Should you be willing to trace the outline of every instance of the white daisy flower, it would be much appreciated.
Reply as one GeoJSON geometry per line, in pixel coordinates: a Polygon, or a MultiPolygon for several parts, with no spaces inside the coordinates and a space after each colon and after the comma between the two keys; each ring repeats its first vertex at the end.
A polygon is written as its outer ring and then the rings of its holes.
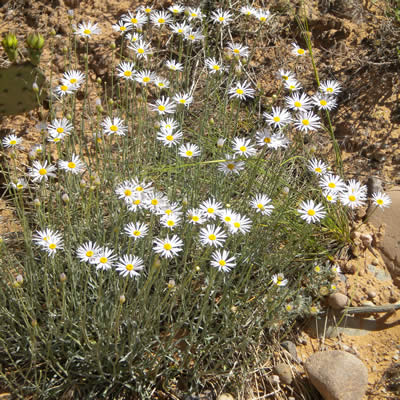
{"type": "Polygon", "coordinates": [[[240,13],[247,16],[252,16],[256,14],[257,10],[255,8],[247,6],[242,6],[240,9],[240,13]]]}
{"type": "Polygon", "coordinates": [[[271,19],[271,12],[270,14],[269,10],[263,10],[261,9],[256,11],[255,16],[259,21],[263,23],[271,19]]]}
{"type": "Polygon", "coordinates": [[[162,128],[161,128],[159,132],[157,134],[157,140],[161,141],[162,142],[164,146],[169,147],[175,146],[179,143],[183,136],[183,133],[180,131],[176,131],[174,132],[168,129],[162,128]]]}
{"type": "Polygon", "coordinates": [[[113,254],[113,250],[108,248],[109,247],[102,247],[97,253],[96,257],[94,257],[92,261],[89,261],[91,264],[96,265],[96,269],[99,270],[108,270],[112,268],[113,267],[116,260],[116,256],[113,254]]]}
{"type": "Polygon", "coordinates": [[[222,208],[222,204],[214,199],[210,198],[200,204],[200,209],[203,213],[206,219],[215,219],[218,213],[222,208]]]}
{"type": "Polygon", "coordinates": [[[127,80],[134,80],[136,75],[136,72],[134,68],[134,63],[130,62],[121,62],[117,67],[117,73],[118,77],[121,77],[127,80]]]}
{"type": "Polygon", "coordinates": [[[328,169],[328,165],[322,161],[315,158],[312,158],[308,163],[308,170],[318,175],[322,175],[326,173],[328,169]]]}
{"type": "Polygon", "coordinates": [[[171,16],[167,11],[161,10],[162,11],[157,11],[151,14],[150,19],[153,24],[158,27],[161,27],[168,24],[172,21],[172,17],[171,16]]]}
{"type": "Polygon", "coordinates": [[[3,138],[2,143],[5,148],[12,148],[14,149],[21,148],[22,138],[17,137],[15,134],[9,134],[3,138]]]}
{"type": "Polygon", "coordinates": [[[60,160],[58,161],[58,165],[59,169],[69,172],[70,172],[75,175],[80,174],[85,170],[85,165],[76,154],[72,154],[71,161],[66,161],[60,160]]]}
{"type": "Polygon", "coordinates": [[[177,93],[173,98],[174,101],[178,104],[180,104],[186,107],[189,107],[193,100],[193,96],[189,93],[177,93]]]}
{"type": "Polygon", "coordinates": [[[189,8],[188,13],[189,20],[191,21],[195,19],[200,19],[200,21],[203,17],[203,14],[200,8],[199,7],[195,8],[191,7],[193,8],[189,8]]]}
{"type": "Polygon", "coordinates": [[[219,251],[221,250],[217,250],[211,255],[212,259],[210,263],[212,267],[214,267],[223,272],[229,272],[236,266],[235,257],[229,257],[229,252],[225,250],[219,251]]]}
{"type": "Polygon", "coordinates": [[[284,85],[285,89],[289,90],[292,92],[294,92],[302,89],[302,86],[300,82],[293,78],[291,78],[285,81],[284,80],[284,85]]]}
{"type": "Polygon", "coordinates": [[[280,287],[285,286],[287,285],[288,281],[284,276],[282,273],[277,273],[279,274],[274,274],[271,279],[274,284],[275,285],[280,287]]]}
{"type": "Polygon", "coordinates": [[[89,22],[83,22],[79,24],[78,23],[77,29],[74,33],[77,35],[88,38],[92,36],[93,35],[97,35],[101,33],[100,29],[97,25],[97,23],[92,24],[89,20],[89,22]]]}
{"type": "Polygon", "coordinates": [[[292,80],[290,79],[296,80],[295,73],[289,70],[286,70],[282,68],[280,70],[279,68],[277,75],[278,79],[285,81],[287,81],[292,80]]]}
{"type": "Polygon", "coordinates": [[[194,208],[190,209],[189,209],[186,214],[187,218],[190,221],[188,222],[195,225],[198,224],[202,224],[206,219],[203,212],[199,209],[194,208]]]}
{"type": "Polygon", "coordinates": [[[63,79],[62,77],[61,82],[66,84],[68,86],[73,85],[79,88],[81,84],[85,81],[85,74],[82,72],[78,70],[67,70],[63,75],[63,79]]]}
{"type": "Polygon", "coordinates": [[[232,148],[236,155],[247,157],[245,158],[250,157],[256,154],[257,151],[255,147],[251,143],[250,139],[240,138],[234,138],[233,140],[233,144],[232,148]]]}
{"type": "Polygon", "coordinates": [[[176,15],[180,14],[185,11],[184,7],[178,4],[173,4],[175,5],[171,5],[168,9],[172,14],[176,15]]]}
{"type": "Polygon", "coordinates": [[[223,172],[226,175],[236,174],[238,175],[245,167],[245,163],[242,161],[235,161],[232,156],[226,154],[225,157],[227,161],[222,162],[218,164],[218,170],[223,172]]]}
{"type": "Polygon", "coordinates": [[[179,124],[172,118],[167,118],[164,120],[162,120],[158,123],[160,123],[160,128],[165,130],[172,131],[178,128],[179,126],[179,124]]]}
{"type": "Polygon", "coordinates": [[[320,177],[320,187],[324,190],[328,190],[334,193],[336,193],[345,190],[346,187],[344,182],[339,176],[332,174],[327,174],[320,177]]]}
{"type": "Polygon", "coordinates": [[[207,225],[207,226],[200,229],[200,240],[203,245],[210,245],[216,247],[222,247],[225,242],[227,236],[223,230],[223,229],[224,228],[213,225],[207,225]]]}
{"type": "Polygon", "coordinates": [[[341,86],[338,81],[332,80],[327,80],[320,83],[319,89],[322,93],[330,95],[336,95],[341,92],[341,86]]]}
{"type": "Polygon", "coordinates": [[[156,76],[154,80],[154,85],[158,87],[160,89],[165,89],[169,88],[170,84],[170,83],[167,79],[157,76],[156,76]]]}
{"type": "Polygon", "coordinates": [[[131,42],[128,44],[128,48],[132,50],[135,54],[137,58],[143,58],[147,59],[148,55],[152,54],[153,50],[150,43],[148,43],[143,40],[138,40],[140,41],[131,42]]]}
{"type": "Polygon", "coordinates": [[[175,229],[176,227],[180,225],[181,221],[181,219],[179,216],[173,215],[164,215],[160,220],[161,225],[171,230],[175,229]]]}
{"type": "Polygon", "coordinates": [[[156,104],[149,104],[150,109],[157,112],[161,115],[174,113],[176,108],[176,104],[169,99],[171,98],[162,96],[160,99],[156,100],[156,104]]]}
{"type": "Polygon", "coordinates": [[[63,82],[63,83],[55,88],[54,92],[56,96],[61,97],[66,96],[64,95],[72,94],[76,92],[78,88],[76,85],[69,85],[65,82],[63,82]]]}
{"type": "Polygon", "coordinates": [[[135,240],[142,238],[147,235],[148,229],[148,225],[144,223],[136,222],[138,223],[129,223],[124,226],[124,233],[135,240]]]}
{"type": "Polygon", "coordinates": [[[372,199],[374,204],[380,208],[382,208],[389,207],[389,206],[392,202],[389,196],[386,194],[379,191],[380,192],[374,193],[372,195],[372,199]]]}
{"type": "Polygon", "coordinates": [[[307,132],[316,130],[321,126],[320,117],[312,112],[313,111],[309,111],[305,112],[301,112],[296,118],[294,122],[295,127],[301,131],[307,132]]]}
{"type": "Polygon", "coordinates": [[[243,234],[248,233],[250,230],[252,225],[252,221],[248,218],[237,213],[235,213],[231,224],[229,224],[229,228],[230,232],[234,234],[239,232],[243,234]]]}
{"type": "Polygon", "coordinates": [[[132,278],[140,275],[140,271],[144,270],[144,263],[142,259],[138,257],[130,255],[125,255],[119,258],[119,262],[115,265],[116,269],[120,274],[121,276],[126,277],[128,276],[132,278]]]}
{"type": "Polygon", "coordinates": [[[192,29],[190,29],[185,33],[184,38],[186,40],[193,43],[200,41],[204,39],[204,36],[198,28],[198,30],[192,29]]]}
{"type": "Polygon", "coordinates": [[[143,25],[147,23],[147,17],[144,13],[140,12],[136,13],[138,14],[134,14],[131,12],[129,10],[127,14],[122,16],[122,20],[130,24],[134,27],[139,30],[141,29],[143,25]]]}
{"type": "Polygon", "coordinates": [[[364,191],[360,189],[346,189],[346,191],[340,193],[340,202],[344,205],[349,207],[353,209],[365,205],[366,195],[364,191]]]}
{"type": "Polygon", "coordinates": [[[120,21],[119,21],[115,24],[112,25],[112,29],[115,31],[121,33],[119,34],[124,34],[130,30],[134,29],[133,28],[133,25],[130,23],[123,20],[122,20],[120,21]]]}
{"type": "Polygon", "coordinates": [[[228,45],[228,50],[231,55],[240,57],[247,58],[249,55],[249,49],[248,47],[238,43],[229,42],[228,45]]]}
{"type": "Polygon", "coordinates": [[[324,190],[322,193],[327,202],[334,203],[338,200],[338,192],[333,192],[330,190],[324,190]]]}
{"type": "Polygon", "coordinates": [[[183,64],[180,63],[174,60],[167,60],[165,64],[168,69],[174,71],[182,71],[183,69],[183,64]]]}
{"type": "Polygon", "coordinates": [[[168,258],[172,258],[174,256],[178,255],[178,253],[182,251],[182,248],[184,244],[182,240],[176,235],[171,238],[167,235],[166,239],[160,239],[156,238],[154,241],[154,246],[153,250],[157,253],[164,257],[168,258]]]}
{"type": "Polygon", "coordinates": [[[110,135],[115,134],[119,136],[125,136],[127,132],[128,128],[123,120],[115,116],[112,120],[110,117],[106,117],[102,123],[101,125],[103,129],[103,134],[105,134],[110,135]]]}
{"type": "Polygon", "coordinates": [[[309,201],[304,201],[300,204],[300,208],[297,210],[300,214],[300,217],[306,221],[307,223],[311,223],[318,222],[323,218],[325,217],[326,213],[323,208],[322,204],[317,204],[316,202],[315,204],[313,200],[307,200],[309,201]]]}
{"type": "Polygon", "coordinates": [[[215,58],[206,58],[204,62],[205,62],[205,65],[208,69],[211,74],[224,71],[225,68],[222,65],[222,63],[217,62],[215,58]]]}
{"type": "Polygon", "coordinates": [[[263,115],[269,125],[274,127],[275,128],[281,129],[285,126],[291,122],[292,118],[290,113],[286,109],[279,107],[272,107],[272,111],[273,112],[269,113],[264,112],[263,115]]]}
{"type": "Polygon", "coordinates": [[[185,143],[187,144],[182,144],[179,148],[179,152],[178,154],[182,157],[187,158],[191,158],[199,156],[201,154],[200,151],[199,147],[197,145],[189,143],[185,143]]]}
{"type": "Polygon", "coordinates": [[[139,72],[136,72],[135,80],[139,83],[145,86],[150,83],[154,82],[155,78],[156,80],[156,75],[155,73],[150,71],[151,70],[143,70],[139,72]]]}
{"type": "Polygon", "coordinates": [[[221,9],[217,9],[211,13],[211,19],[214,23],[218,23],[224,25],[226,25],[232,22],[233,18],[232,14],[228,11],[225,11],[221,9]]]}
{"type": "Polygon", "coordinates": [[[9,183],[9,186],[19,191],[23,189],[28,187],[28,185],[27,181],[23,178],[19,178],[9,183]]]}
{"type": "Polygon", "coordinates": [[[229,209],[223,209],[218,212],[218,218],[223,222],[229,226],[230,225],[231,225],[236,217],[236,214],[233,210],[229,209]]]}
{"type": "Polygon", "coordinates": [[[183,23],[178,23],[170,24],[170,29],[171,29],[173,33],[175,33],[179,35],[185,35],[191,28],[192,27],[185,22],[181,22],[183,23]]]}
{"type": "Polygon", "coordinates": [[[33,161],[32,167],[29,168],[29,176],[32,178],[33,182],[47,181],[49,177],[54,177],[57,175],[53,172],[56,170],[56,167],[52,165],[48,165],[48,163],[46,159],[43,163],[42,163],[38,161],[33,161]]]}
{"type": "Polygon", "coordinates": [[[312,97],[312,103],[316,106],[321,110],[329,110],[329,111],[335,108],[336,108],[337,104],[336,99],[335,99],[330,95],[322,93],[318,93],[313,96],[312,97]]]}
{"type": "Polygon", "coordinates": [[[299,47],[296,43],[293,43],[291,44],[292,48],[292,54],[296,56],[304,56],[306,52],[307,51],[299,47]]]}
{"type": "Polygon", "coordinates": [[[129,42],[135,42],[143,40],[143,35],[137,32],[133,32],[133,33],[128,32],[125,36],[126,40],[129,42]]]}
{"type": "Polygon", "coordinates": [[[267,216],[271,215],[272,211],[273,211],[274,207],[271,203],[271,200],[267,195],[263,194],[257,194],[250,202],[250,206],[255,209],[257,213],[261,213],[263,215],[267,215],[267,216]]]}
{"type": "Polygon", "coordinates": [[[255,93],[255,90],[249,85],[251,84],[246,81],[242,82],[244,83],[238,82],[233,86],[229,89],[228,93],[230,94],[231,98],[235,98],[236,97],[242,100],[246,100],[246,98],[253,98],[255,93]]]}
{"type": "Polygon", "coordinates": [[[300,93],[294,93],[290,96],[286,96],[285,100],[288,108],[294,110],[294,111],[303,112],[311,109],[312,107],[311,98],[304,93],[298,94],[300,93]]]}
{"type": "Polygon", "coordinates": [[[77,256],[81,262],[88,262],[93,263],[94,260],[98,255],[101,250],[101,247],[96,244],[95,242],[89,241],[79,247],[76,251],[77,256]]]}

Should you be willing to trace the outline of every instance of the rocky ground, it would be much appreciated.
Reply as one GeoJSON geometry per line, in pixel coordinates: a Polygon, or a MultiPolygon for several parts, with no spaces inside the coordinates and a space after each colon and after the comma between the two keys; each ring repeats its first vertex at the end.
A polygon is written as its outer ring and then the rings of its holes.
{"type": "MultiPolygon", "coordinates": [[[[339,80],[343,86],[338,112],[334,117],[335,134],[339,142],[347,176],[356,178],[371,186],[380,187],[389,193],[393,202],[390,209],[367,216],[367,209],[360,212],[352,228],[354,244],[338,261],[343,272],[337,290],[346,297],[345,305],[370,307],[400,303],[400,225],[400,159],[399,138],[400,134],[399,81],[398,69],[400,64],[396,46],[400,37],[400,25],[388,12],[388,0],[327,0],[323,1],[305,0],[305,6],[316,62],[320,75],[339,80]]],[[[364,399],[397,399],[400,395],[400,312],[357,314],[353,317],[341,318],[340,310],[334,313],[327,303],[328,316],[311,322],[290,339],[297,347],[297,362],[287,356],[283,361],[290,366],[290,373],[298,379],[305,376],[304,361],[311,355],[322,350],[340,350],[363,362],[368,373],[366,393],[364,399]]],[[[107,79],[109,65],[107,44],[117,39],[109,27],[124,13],[136,7],[141,2],[122,0],[54,0],[50,1],[12,0],[0,0],[0,36],[10,30],[21,36],[32,30],[38,30],[47,37],[52,29],[56,33],[48,42],[41,65],[47,76],[51,72],[59,75],[64,72],[63,49],[69,24],[67,9],[73,8],[77,19],[99,21],[103,34],[93,46],[93,55],[89,60],[89,76],[93,83],[98,78],[107,79]]],[[[272,33],[266,38],[268,51],[264,51],[262,46],[257,50],[253,68],[259,71],[260,81],[267,96],[274,94],[275,89],[269,76],[263,75],[263,66],[275,71],[285,63],[285,49],[292,40],[303,43],[293,18],[287,16],[300,7],[300,1],[273,0],[264,5],[280,15],[276,22],[285,32],[284,37],[272,33]]],[[[25,144],[34,143],[40,133],[35,128],[36,118],[30,118],[33,114],[28,113],[1,120],[1,134],[13,129],[19,134],[24,134],[25,144]]],[[[0,235],[10,240],[21,230],[13,211],[0,196],[0,235]]],[[[329,152],[331,148],[327,139],[321,137],[312,145],[329,152]]],[[[303,64],[295,66],[297,74],[307,79],[303,64]]],[[[275,376],[285,386],[285,373],[278,369],[275,376]]],[[[172,4],[167,0],[154,3],[159,8],[172,4]]],[[[334,363],[339,364],[340,353],[335,353],[334,363]]],[[[27,161],[26,154],[18,161],[24,165],[27,161]]],[[[308,360],[305,365],[310,374],[312,366],[308,360]]],[[[282,362],[282,355],[275,361],[282,362]]]]}

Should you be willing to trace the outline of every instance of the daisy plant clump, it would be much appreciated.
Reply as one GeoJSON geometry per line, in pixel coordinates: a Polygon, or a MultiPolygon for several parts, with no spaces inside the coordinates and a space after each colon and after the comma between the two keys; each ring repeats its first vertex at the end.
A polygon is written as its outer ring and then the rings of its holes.
{"type": "MultiPolygon", "coordinates": [[[[206,387],[224,387],[227,375],[239,377],[232,390],[245,390],[247,367],[259,362],[253,349],[270,343],[272,335],[286,333],[295,319],[320,312],[324,304],[321,293],[330,294],[338,274],[329,263],[345,240],[341,233],[355,210],[371,202],[382,209],[390,205],[390,198],[382,191],[369,198],[362,182],[345,178],[335,166],[309,150],[304,140],[325,135],[326,114],[339,108],[340,83],[331,79],[321,80],[319,85],[308,86],[288,67],[296,62],[307,62],[308,51],[289,41],[287,53],[294,61],[278,71],[265,69],[263,78],[278,79],[279,95],[269,99],[261,90],[260,81],[252,68],[255,41],[237,33],[249,23],[257,25],[257,33],[266,34],[275,17],[267,10],[237,5],[209,10],[173,3],[166,9],[154,8],[149,4],[134,10],[126,10],[118,21],[84,21],[71,26],[70,45],[66,54],[65,73],[52,78],[60,83],[51,99],[47,120],[31,122],[41,139],[33,144],[18,131],[2,138],[1,151],[8,162],[1,168],[6,181],[4,196],[21,221],[22,233],[14,240],[0,242],[0,334],[1,382],[19,398],[150,398],[161,389],[164,397],[185,398],[176,383],[184,380],[195,393],[206,387]],[[106,24],[118,39],[109,60],[111,82],[92,81],[87,60],[96,56],[76,54],[75,40],[82,42],[89,53],[103,46],[101,31],[106,24]],[[29,150],[29,160],[19,165],[15,157],[23,148],[29,150]],[[237,358],[248,360],[245,365],[238,365],[237,358]]],[[[267,350],[264,361],[272,355],[267,350]]]]}

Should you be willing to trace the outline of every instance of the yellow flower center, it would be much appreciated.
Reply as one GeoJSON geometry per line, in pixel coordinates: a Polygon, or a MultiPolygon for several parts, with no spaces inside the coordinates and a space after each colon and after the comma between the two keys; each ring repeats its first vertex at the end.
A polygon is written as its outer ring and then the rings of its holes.
{"type": "Polygon", "coordinates": [[[331,182],[327,185],[331,188],[335,188],[336,186],[334,182],[331,182]]]}
{"type": "Polygon", "coordinates": [[[257,204],[257,207],[262,210],[264,209],[264,205],[262,203],[258,203],[260,204],[257,204]]]}
{"type": "Polygon", "coordinates": [[[150,81],[150,77],[144,77],[143,80],[143,82],[148,83],[150,81]]]}
{"type": "Polygon", "coordinates": [[[139,186],[138,186],[135,188],[137,189],[135,190],[140,192],[144,190],[143,187],[139,186]]]}
{"type": "Polygon", "coordinates": [[[174,226],[175,224],[176,223],[172,220],[168,220],[167,223],[168,226],[174,226]]]}
{"type": "Polygon", "coordinates": [[[321,102],[319,103],[323,106],[326,106],[327,105],[327,101],[323,99],[319,101],[321,102]]]}
{"type": "Polygon", "coordinates": [[[41,168],[40,170],[39,168],[39,174],[42,175],[42,176],[47,174],[47,170],[45,168],[41,168]]]}
{"type": "Polygon", "coordinates": [[[286,75],[283,75],[282,78],[283,80],[287,80],[290,78],[286,75]]]}
{"type": "Polygon", "coordinates": [[[319,266],[317,266],[319,265],[315,266],[314,270],[317,272],[321,272],[319,271],[321,270],[319,266]]]}
{"type": "Polygon", "coordinates": [[[320,173],[322,173],[322,169],[320,167],[316,167],[315,170],[315,172],[320,173]]]}
{"type": "Polygon", "coordinates": [[[221,16],[221,17],[218,18],[220,22],[221,22],[225,20],[225,18],[221,16]]]}
{"type": "Polygon", "coordinates": [[[356,201],[356,197],[353,195],[351,195],[348,197],[351,202],[352,202],[356,201]]]}
{"type": "Polygon", "coordinates": [[[71,84],[75,84],[77,81],[77,79],[75,78],[71,78],[70,81],[71,84]]]}
{"type": "Polygon", "coordinates": [[[266,18],[264,17],[260,17],[260,21],[263,22],[267,21],[266,20],[266,18]]]}
{"type": "Polygon", "coordinates": [[[333,92],[333,88],[330,87],[325,90],[329,93],[332,93],[333,92]]]}
{"type": "Polygon", "coordinates": [[[142,48],[138,48],[137,51],[139,54],[143,54],[144,53],[144,49],[142,48]]]}
{"type": "Polygon", "coordinates": [[[102,257],[99,259],[100,263],[104,264],[107,263],[108,259],[107,257],[102,257]]]}
{"type": "Polygon", "coordinates": [[[185,104],[186,102],[186,100],[185,99],[181,99],[178,101],[182,104],[185,104]]]}
{"type": "Polygon", "coordinates": [[[227,168],[232,171],[235,167],[236,166],[232,163],[228,163],[230,164],[227,164],[227,168]]]}
{"type": "Polygon", "coordinates": [[[129,77],[132,75],[132,72],[128,70],[126,71],[124,71],[124,76],[129,77]]]}
{"type": "Polygon", "coordinates": [[[194,40],[195,38],[195,36],[193,35],[189,35],[189,39],[194,40]]]}
{"type": "Polygon", "coordinates": [[[152,205],[157,205],[158,204],[158,200],[156,199],[152,199],[151,202],[152,205]]]}
{"type": "Polygon", "coordinates": [[[212,68],[217,71],[221,68],[217,65],[213,65],[212,68]]]}
{"type": "Polygon", "coordinates": [[[59,142],[61,139],[58,137],[56,137],[52,140],[55,142],[59,142]]]}
{"type": "Polygon", "coordinates": [[[131,264],[127,264],[126,266],[126,270],[130,271],[134,269],[134,266],[131,264]]]}
{"type": "Polygon", "coordinates": [[[308,126],[310,122],[309,121],[308,119],[303,119],[302,122],[303,125],[308,126]]]}
{"type": "Polygon", "coordinates": [[[64,132],[64,128],[60,127],[59,127],[55,130],[59,133],[63,133],[64,132]]]}
{"type": "Polygon", "coordinates": [[[142,202],[141,201],[140,199],[136,199],[133,203],[136,205],[138,205],[142,202]]]}
{"type": "Polygon", "coordinates": [[[50,245],[49,243],[49,248],[52,249],[52,250],[56,248],[56,244],[55,243],[51,243],[50,245]]]}
{"type": "Polygon", "coordinates": [[[307,214],[310,216],[314,216],[315,214],[315,210],[311,209],[307,211],[307,214]]]}
{"type": "Polygon", "coordinates": [[[223,219],[227,222],[230,222],[231,221],[231,217],[229,216],[227,216],[223,219]]]}
{"type": "Polygon", "coordinates": [[[151,8],[147,8],[144,10],[146,13],[150,13],[151,12],[151,8]]]}
{"type": "Polygon", "coordinates": [[[87,256],[85,257],[91,258],[89,257],[93,257],[94,253],[92,250],[88,250],[90,251],[87,251],[85,255],[87,256]]]}
{"type": "Polygon", "coordinates": [[[124,26],[120,26],[120,30],[123,31],[127,30],[126,29],[126,27],[124,26]]]}
{"type": "Polygon", "coordinates": [[[131,23],[136,24],[138,21],[136,18],[131,18],[131,23]]]}
{"type": "Polygon", "coordinates": [[[294,104],[295,107],[301,107],[302,105],[299,101],[295,101],[294,104]]]}
{"type": "Polygon", "coordinates": [[[61,85],[60,88],[62,91],[67,91],[68,90],[68,86],[64,85],[61,85]]]}
{"type": "Polygon", "coordinates": [[[378,199],[376,200],[377,204],[382,205],[384,204],[384,201],[382,199],[378,199]]]}
{"type": "Polygon", "coordinates": [[[332,196],[328,194],[326,197],[326,198],[328,201],[332,201],[333,199],[333,197],[332,196]]]}
{"type": "Polygon", "coordinates": [[[170,215],[172,214],[172,210],[171,209],[167,209],[166,211],[165,209],[165,214],[170,215]]]}
{"type": "Polygon", "coordinates": [[[247,148],[246,146],[242,146],[239,148],[241,152],[246,152],[247,148]]]}
{"type": "Polygon", "coordinates": [[[158,108],[159,111],[165,111],[166,107],[163,105],[159,105],[158,108]]]}
{"type": "Polygon", "coordinates": [[[23,184],[20,183],[15,186],[17,186],[17,190],[18,188],[19,190],[23,188],[23,184]]]}
{"type": "Polygon", "coordinates": [[[197,17],[197,13],[192,12],[191,15],[193,18],[197,17]]]}
{"type": "Polygon", "coordinates": [[[220,260],[219,263],[220,266],[225,266],[226,264],[225,260],[220,260]]]}
{"type": "Polygon", "coordinates": [[[264,140],[265,143],[270,143],[271,142],[271,138],[269,137],[265,137],[264,140]]]}
{"type": "Polygon", "coordinates": [[[131,196],[132,195],[132,191],[130,189],[126,189],[124,192],[125,196],[131,196]]]}
{"type": "Polygon", "coordinates": [[[134,230],[133,233],[134,236],[140,236],[141,232],[137,230],[134,230]]]}
{"type": "Polygon", "coordinates": [[[242,225],[238,222],[236,222],[233,224],[235,228],[238,228],[242,225]]]}
{"type": "Polygon", "coordinates": [[[91,30],[87,29],[86,28],[83,32],[84,34],[89,35],[91,34],[91,30]]]}
{"type": "Polygon", "coordinates": [[[216,240],[216,235],[212,234],[210,234],[208,238],[210,238],[208,239],[213,241],[216,240]]]}
{"type": "Polygon", "coordinates": [[[166,138],[166,140],[170,141],[174,141],[172,140],[174,139],[172,135],[167,135],[166,138]]]}
{"type": "Polygon", "coordinates": [[[273,120],[276,122],[280,122],[281,120],[279,116],[275,116],[274,118],[273,116],[273,120]]]}
{"type": "Polygon", "coordinates": [[[111,131],[116,132],[118,129],[119,128],[115,125],[111,125],[110,128],[111,131]]]}
{"type": "Polygon", "coordinates": [[[199,220],[199,217],[195,215],[193,217],[192,215],[192,220],[196,222],[200,221],[199,220]]]}
{"type": "Polygon", "coordinates": [[[239,49],[233,49],[233,51],[235,54],[239,54],[240,53],[239,49]]]}
{"type": "Polygon", "coordinates": [[[189,150],[187,152],[186,150],[186,154],[189,158],[190,157],[193,155],[193,152],[189,150]]]}
{"type": "Polygon", "coordinates": [[[164,249],[168,251],[172,249],[172,245],[169,243],[167,243],[163,245],[164,249]]]}
{"type": "Polygon", "coordinates": [[[159,18],[158,21],[158,23],[162,24],[165,23],[165,19],[161,18],[159,18]]]}
{"type": "Polygon", "coordinates": [[[237,90],[236,88],[236,93],[239,94],[243,94],[244,92],[242,89],[238,88],[237,90]]]}
{"type": "Polygon", "coordinates": [[[210,215],[211,214],[215,212],[215,209],[210,207],[210,208],[207,209],[207,211],[210,215]]]}
{"type": "Polygon", "coordinates": [[[71,161],[72,162],[70,162],[66,165],[68,165],[68,168],[73,169],[77,166],[76,165],[75,163],[71,161]]]}
{"type": "Polygon", "coordinates": [[[298,49],[297,52],[299,55],[303,55],[305,52],[305,50],[303,49],[298,49]]]}
{"type": "Polygon", "coordinates": [[[13,139],[12,140],[11,139],[9,143],[10,145],[14,145],[18,142],[17,141],[13,139]]]}

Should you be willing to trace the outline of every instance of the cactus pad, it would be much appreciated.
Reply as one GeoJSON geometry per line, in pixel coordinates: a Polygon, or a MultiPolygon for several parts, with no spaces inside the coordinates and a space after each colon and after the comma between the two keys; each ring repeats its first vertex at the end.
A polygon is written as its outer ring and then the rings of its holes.
{"type": "Polygon", "coordinates": [[[11,115],[24,113],[38,107],[37,95],[33,90],[33,84],[36,83],[38,85],[39,91],[38,95],[41,102],[46,94],[43,88],[45,81],[45,77],[43,73],[40,69],[29,63],[25,63],[23,64],[16,64],[6,68],[0,68],[0,115],[11,115]]]}

